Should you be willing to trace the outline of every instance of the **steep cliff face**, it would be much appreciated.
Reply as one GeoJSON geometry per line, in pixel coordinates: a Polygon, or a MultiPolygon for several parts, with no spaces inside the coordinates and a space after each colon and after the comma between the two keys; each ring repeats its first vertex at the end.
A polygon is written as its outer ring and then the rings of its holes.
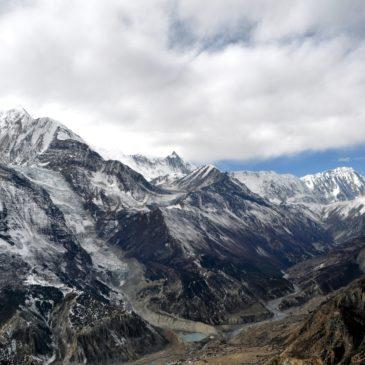
{"type": "Polygon", "coordinates": [[[108,277],[112,278],[124,268],[122,261],[114,271],[107,256],[98,261],[89,246],[82,247],[76,232],[71,229],[63,212],[53,202],[48,192],[38,185],[15,170],[0,165],[0,300],[2,304],[0,314],[0,361],[5,364],[34,364],[75,362],[95,364],[132,359],[167,344],[164,336],[137,316],[126,304],[121,293],[108,277]],[[110,350],[99,352],[102,348],[110,350]]]}

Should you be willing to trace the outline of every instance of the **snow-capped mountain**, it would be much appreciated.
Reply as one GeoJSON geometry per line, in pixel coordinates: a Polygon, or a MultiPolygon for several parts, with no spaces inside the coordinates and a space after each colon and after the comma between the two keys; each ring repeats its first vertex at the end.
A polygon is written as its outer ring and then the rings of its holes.
{"type": "Polygon", "coordinates": [[[248,171],[244,171],[232,172],[231,175],[249,187],[249,189],[261,196],[275,203],[304,203],[327,204],[344,201],[348,201],[365,195],[365,181],[363,177],[352,168],[346,167],[340,167],[335,169],[320,173],[305,176],[300,178],[290,174],[280,174],[269,171],[252,172],[248,171]]]}
{"type": "Polygon", "coordinates": [[[148,158],[142,155],[121,155],[118,159],[125,164],[141,174],[149,181],[160,177],[175,178],[180,177],[189,173],[196,168],[190,163],[184,161],[176,152],[172,152],[171,154],[163,158],[148,158]]]}
{"type": "Polygon", "coordinates": [[[311,175],[307,175],[301,178],[311,192],[320,200],[325,204],[341,201],[351,200],[357,197],[365,195],[365,179],[351,167],[340,167],[335,169],[324,172],[311,175]]]}
{"type": "Polygon", "coordinates": [[[47,118],[32,119],[25,111],[11,111],[1,115],[0,136],[0,155],[6,165],[0,165],[0,299],[7,304],[8,320],[17,336],[17,351],[14,351],[13,333],[0,320],[0,335],[4,351],[0,350],[0,362],[21,363],[22,357],[31,356],[41,359],[38,363],[66,360],[75,363],[114,363],[126,361],[164,345],[167,340],[155,326],[172,326],[175,330],[196,332],[197,325],[209,333],[215,324],[234,323],[272,316],[272,312],[262,303],[292,291],[293,286],[283,275],[282,270],[306,258],[322,254],[334,245],[326,223],[320,217],[296,204],[275,204],[315,195],[303,180],[290,176],[281,177],[272,173],[229,175],[210,165],[196,168],[186,163],[175,153],[163,159],[150,160],[140,156],[131,158],[138,171],[117,160],[105,160],[79,137],[59,123],[47,118]],[[28,345],[27,337],[29,322],[42,346],[28,345]],[[160,185],[147,180],[141,171],[150,179],[171,177],[160,185]],[[99,348],[109,349],[100,353],[99,348]]]}
{"type": "Polygon", "coordinates": [[[297,202],[301,201],[306,202],[312,202],[316,200],[312,193],[305,183],[299,178],[290,174],[281,174],[271,171],[262,171],[258,172],[244,171],[238,171],[230,173],[231,176],[237,179],[248,187],[250,190],[274,203],[293,202],[297,202]]]}
{"type": "MultiPolygon", "coordinates": [[[[140,294],[150,308],[186,319],[211,323],[223,323],[238,311],[243,315],[247,308],[256,303],[264,315],[270,315],[269,311],[260,304],[260,298],[271,298],[291,289],[291,285],[283,278],[281,270],[291,263],[316,254],[329,247],[330,240],[320,225],[310,217],[296,211],[288,212],[272,205],[255,194],[237,180],[209,165],[192,171],[192,167],[187,167],[176,154],[167,157],[162,165],[179,172],[182,176],[176,179],[175,191],[168,191],[151,184],[140,174],[119,161],[104,159],[70,131],[63,129],[68,138],[58,138],[58,133],[44,133],[44,118],[33,120],[26,114],[13,115],[12,119],[6,117],[8,128],[0,130],[1,141],[27,141],[27,143],[11,143],[12,151],[7,157],[16,171],[48,194],[53,205],[63,214],[66,227],[73,235],[75,242],[89,255],[87,259],[95,272],[96,277],[118,294],[127,296],[137,309],[140,294]],[[131,257],[144,266],[146,278],[158,288],[158,301],[155,292],[146,289],[144,280],[140,280],[133,288],[132,294],[119,286],[118,266],[125,267],[124,260],[110,263],[109,249],[117,251],[117,257],[131,257]],[[30,165],[24,158],[17,158],[33,148],[39,153],[33,155],[30,165]],[[47,135],[47,143],[41,143],[46,138],[22,138],[23,134],[32,136],[47,135]],[[15,134],[10,122],[17,126],[15,134]],[[249,265],[251,270],[245,270],[244,265],[249,265]],[[270,292],[264,291],[264,287],[270,287],[270,292]],[[108,267],[112,272],[104,275],[108,267]],[[161,283],[160,277],[167,279],[161,283]],[[191,277],[195,285],[191,287],[191,277]],[[29,126],[29,131],[23,126],[29,126]]],[[[9,143],[0,145],[0,152],[7,152],[9,143]]],[[[15,207],[7,203],[7,211],[16,213],[15,207]]],[[[20,242],[14,250],[22,248],[20,242]]]]}
{"type": "Polygon", "coordinates": [[[50,145],[55,139],[62,140],[71,139],[77,141],[82,142],[81,138],[61,124],[49,118],[44,118],[34,119],[23,109],[14,109],[9,111],[0,113],[0,147],[2,160],[14,163],[30,163],[39,155],[46,151],[50,145]]]}

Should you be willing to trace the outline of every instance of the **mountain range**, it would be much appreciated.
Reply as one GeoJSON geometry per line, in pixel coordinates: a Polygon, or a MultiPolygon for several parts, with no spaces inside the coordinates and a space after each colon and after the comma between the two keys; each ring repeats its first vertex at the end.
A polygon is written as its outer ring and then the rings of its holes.
{"type": "Polygon", "coordinates": [[[269,172],[223,172],[211,165],[197,167],[184,161],[175,152],[165,158],[152,159],[139,155],[121,157],[121,161],[105,159],[65,126],[49,118],[34,119],[24,110],[11,110],[0,114],[0,295],[4,304],[0,316],[0,360],[4,363],[29,364],[114,363],[131,360],[164,347],[171,341],[171,332],[201,332],[217,335],[217,326],[241,324],[275,317],[275,312],[265,303],[295,292],[297,284],[284,273],[304,261],[327,255],[340,244],[364,234],[365,179],[351,168],[341,168],[301,178],[269,172]]]}

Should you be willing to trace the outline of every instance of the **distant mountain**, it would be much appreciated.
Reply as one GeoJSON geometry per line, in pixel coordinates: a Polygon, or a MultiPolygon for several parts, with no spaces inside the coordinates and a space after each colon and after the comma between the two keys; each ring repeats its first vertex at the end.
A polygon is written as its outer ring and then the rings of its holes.
{"type": "Polygon", "coordinates": [[[365,195],[365,179],[351,167],[340,167],[335,169],[324,172],[311,175],[307,175],[301,178],[311,192],[322,202],[326,204],[341,201],[351,200],[357,197],[365,195]]]}
{"type": "Polygon", "coordinates": [[[168,176],[173,178],[180,177],[191,172],[191,171],[195,169],[195,166],[189,163],[184,161],[175,151],[169,155],[163,158],[148,158],[142,155],[123,155],[118,158],[119,160],[144,176],[149,181],[160,177],[164,177],[168,176]]]}
{"type": "Polygon", "coordinates": [[[325,228],[332,236],[336,242],[340,243],[365,234],[365,179],[351,167],[340,167],[326,172],[305,176],[301,178],[288,174],[278,174],[274,172],[251,172],[247,171],[233,172],[230,175],[248,186],[250,190],[275,204],[285,204],[301,211],[305,214],[312,214],[314,219],[322,223],[325,228]]]}
{"type": "Polygon", "coordinates": [[[231,172],[231,176],[236,178],[249,187],[249,189],[263,197],[275,203],[307,203],[328,204],[336,202],[352,200],[358,197],[365,195],[365,181],[363,177],[353,169],[348,167],[341,167],[324,172],[311,175],[307,175],[301,178],[288,174],[280,174],[269,171],[254,172],[246,171],[231,172]]]}
{"type": "Polygon", "coordinates": [[[258,172],[244,171],[231,172],[230,175],[246,185],[250,190],[274,203],[293,202],[316,202],[317,200],[313,193],[301,179],[291,174],[281,174],[271,171],[262,171],[258,172]]]}

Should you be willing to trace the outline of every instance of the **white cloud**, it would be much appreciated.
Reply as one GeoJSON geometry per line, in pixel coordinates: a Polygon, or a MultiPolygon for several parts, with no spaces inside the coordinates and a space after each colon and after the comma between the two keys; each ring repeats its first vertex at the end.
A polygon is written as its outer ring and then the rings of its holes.
{"type": "Polygon", "coordinates": [[[95,146],[123,152],[156,155],[168,153],[173,149],[194,160],[208,162],[220,159],[264,158],[305,151],[348,146],[365,142],[365,76],[364,72],[365,50],[365,3],[360,0],[321,1],[269,0],[226,0],[143,1],[91,0],[32,0],[0,3],[0,108],[21,104],[35,115],[46,115],[59,119],[95,146]]]}

